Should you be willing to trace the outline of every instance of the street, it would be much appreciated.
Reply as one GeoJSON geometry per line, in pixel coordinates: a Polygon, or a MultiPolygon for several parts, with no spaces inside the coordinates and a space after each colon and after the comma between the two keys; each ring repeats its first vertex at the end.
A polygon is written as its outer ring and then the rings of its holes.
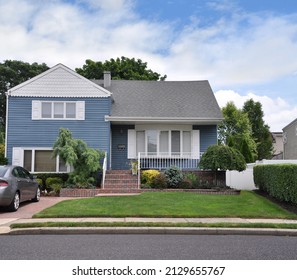
{"type": "Polygon", "coordinates": [[[269,259],[280,260],[297,259],[297,237],[259,236],[227,235],[157,235],[118,235],[38,235],[0,236],[0,244],[1,250],[0,259],[5,260],[41,260],[45,259],[54,260],[74,260],[78,259],[85,260],[96,260],[100,259],[105,260],[136,259],[150,260],[161,259],[165,260],[184,259],[192,260],[196,259],[207,260],[217,259],[226,260],[271,260],[269,259]]]}

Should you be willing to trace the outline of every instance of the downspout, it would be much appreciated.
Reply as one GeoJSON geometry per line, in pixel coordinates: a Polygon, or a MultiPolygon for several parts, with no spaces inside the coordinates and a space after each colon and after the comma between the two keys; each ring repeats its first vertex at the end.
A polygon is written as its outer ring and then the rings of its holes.
{"type": "Polygon", "coordinates": [[[8,141],[7,137],[8,139],[8,104],[9,92],[6,92],[6,114],[5,129],[5,156],[7,159],[7,153],[8,141]]]}

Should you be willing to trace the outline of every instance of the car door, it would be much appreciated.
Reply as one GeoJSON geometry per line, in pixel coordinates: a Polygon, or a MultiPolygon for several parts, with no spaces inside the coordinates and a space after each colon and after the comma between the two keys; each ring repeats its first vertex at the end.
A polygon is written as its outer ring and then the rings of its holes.
{"type": "Polygon", "coordinates": [[[20,200],[22,201],[26,200],[28,196],[27,187],[27,181],[25,177],[24,179],[24,175],[23,173],[19,171],[18,167],[14,167],[12,171],[12,174],[15,179],[16,188],[20,193],[20,200]]]}
{"type": "Polygon", "coordinates": [[[17,177],[17,182],[18,188],[20,192],[20,200],[23,201],[30,199],[30,179],[23,170],[24,169],[20,167],[16,167],[14,170],[17,177]]]}
{"type": "Polygon", "coordinates": [[[27,183],[26,190],[28,191],[28,195],[27,199],[31,199],[35,197],[37,188],[38,187],[38,183],[34,180],[33,176],[25,169],[21,167],[19,167],[21,173],[22,172],[25,179],[26,177],[27,183]]]}

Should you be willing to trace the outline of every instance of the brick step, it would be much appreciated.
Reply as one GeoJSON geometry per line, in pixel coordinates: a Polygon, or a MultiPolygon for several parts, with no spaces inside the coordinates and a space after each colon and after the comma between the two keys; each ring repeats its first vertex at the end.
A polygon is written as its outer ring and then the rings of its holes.
{"type": "Polygon", "coordinates": [[[104,190],[109,190],[114,192],[118,190],[124,190],[122,191],[129,190],[136,190],[138,189],[137,186],[110,186],[106,185],[108,186],[104,186],[104,190]]]}
{"type": "Polygon", "coordinates": [[[132,174],[131,170],[107,170],[106,174],[131,174],[132,176],[132,174]]]}
{"type": "Polygon", "coordinates": [[[116,184],[128,184],[133,183],[131,184],[136,183],[137,185],[138,180],[136,179],[137,180],[129,178],[121,179],[107,178],[106,180],[105,178],[105,183],[116,184]]]}
{"type": "Polygon", "coordinates": [[[104,189],[114,193],[120,190],[127,191],[134,190],[138,188],[138,177],[132,175],[131,170],[108,170],[106,174],[105,180],[104,189]]]}
{"type": "Polygon", "coordinates": [[[97,191],[97,194],[104,193],[141,193],[141,190],[137,189],[121,189],[123,188],[117,189],[107,189],[103,188],[105,189],[101,189],[97,191]]]}
{"type": "Polygon", "coordinates": [[[136,176],[125,174],[106,174],[106,177],[104,178],[113,179],[132,179],[137,180],[138,177],[136,176]]]}

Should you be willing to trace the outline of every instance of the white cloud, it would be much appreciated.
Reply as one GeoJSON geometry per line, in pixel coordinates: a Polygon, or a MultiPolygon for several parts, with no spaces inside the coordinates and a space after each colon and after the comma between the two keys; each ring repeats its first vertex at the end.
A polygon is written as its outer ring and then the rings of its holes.
{"type": "Polygon", "coordinates": [[[210,26],[194,26],[185,28],[171,46],[168,61],[171,61],[173,65],[168,65],[169,77],[174,77],[173,80],[185,74],[185,70],[189,70],[191,76],[201,77],[208,76],[209,79],[215,80],[216,84],[221,86],[233,84],[238,84],[257,83],[265,81],[270,81],[278,77],[290,74],[296,71],[297,67],[297,60],[294,58],[297,51],[297,16],[278,17],[271,15],[264,15],[242,14],[238,17],[222,18],[214,24],[210,26]],[[180,73],[169,69],[176,69],[179,64],[180,73]]]}
{"type": "Polygon", "coordinates": [[[220,107],[224,107],[229,101],[233,101],[237,108],[242,108],[243,104],[248,100],[251,99],[262,104],[262,109],[264,113],[264,119],[265,123],[269,125],[271,131],[282,131],[282,129],[296,118],[297,114],[297,105],[290,104],[283,99],[279,97],[274,99],[267,96],[260,96],[250,92],[246,95],[242,95],[232,90],[220,90],[214,93],[220,107]]]}
{"type": "MultiPolygon", "coordinates": [[[[135,9],[135,0],[78,0],[70,2],[59,0],[52,1],[12,0],[8,1],[0,0],[0,59],[18,59],[45,62],[51,66],[61,61],[73,68],[81,66],[85,59],[103,60],[118,56],[129,56],[143,59],[148,58],[149,65],[153,70],[167,74],[169,80],[189,80],[206,79],[211,80],[213,85],[222,87],[226,85],[256,83],[267,81],[296,72],[297,68],[297,61],[295,57],[297,50],[297,15],[285,16],[246,14],[231,6],[228,18],[221,17],[215,22],[207,26],[201,25],[201,21],[197,18],[189,25],[177,30],[174,22],[152,22],[140,18],[135,9]]],[[[218,2],[210,1],[211,5],[217,9],[230,5],[230,1],[218,2]]]]}
{"type": "MultiPolygon", "coordinates": [[[[231,88],[235,85],[262,84],[269,86],[269,82],[283,81],[282,78],[297,73],[297,14],[282,16],[271,14],[257,14],[245,13],[234,6],[228,6],[231,1],[212,1],[212,7],[222,11],[228,7],[229,12],[214,22],[203,25],[201,19],[193,16],[191,25],[176,27],[177,22],[159,21],[149,21],[141,18],[135,9],[136,0],[75,0],[71,1],[61,0],[46,1],[40,0],[0,0],[0,61],[7,59],[18,59],[29,62],[44,62],[51,66],[61,62],[72,68],[81,67],[87,59],[100,61],[121,56],[140,58],[148,63],[148,67],[162,75],[167,74],[169,80],[193,80],[208,79],[215,89],[231,88]]],[[[251,93],[242,96],[234,92],[218,91],[216,95],[220,103],[227,98],[236,101],[238,106],[242,106],[245,100],[252,97],[263,104],[265,119],[273,130],[279,130],[297,117],[297,105],[288,104],[284,99],[285,93],[281,93],[283,98],[274,99],[267,96],[259,96],[251,93]]]]}

